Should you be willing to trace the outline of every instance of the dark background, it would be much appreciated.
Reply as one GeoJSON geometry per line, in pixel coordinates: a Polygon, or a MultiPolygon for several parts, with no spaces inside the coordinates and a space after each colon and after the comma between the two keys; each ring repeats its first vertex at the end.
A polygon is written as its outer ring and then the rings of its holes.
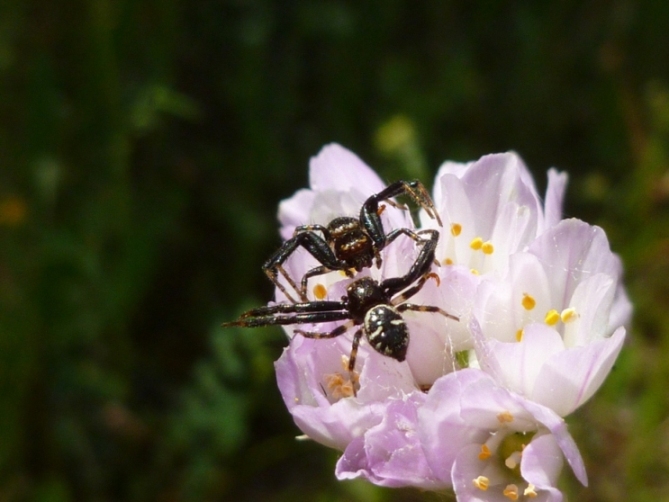
{"type": "Polygon", "coordinates": [[[620,359],[599,395],[568,420],[588,466],[591,486],[585,490],[567,473],[561,484],[574,501],[659,501],[669,498],[669,324],[665,318],[669,304],[669,3],[653,1],[477,2],[386,0],[343,1],[5,0],[0,11],[0,500],[69,501],[218,500],[321,501],[446,500],[449,496],[377,488],[362,482],[337,483],[333,474],[337,453],[293,437],[298,434],[275,389],[272,363],[287,342],[279,329],[221,331],[220,323],[271,298],[272,291],[259,266],[279,244],[276,219],[277,203],[307,184],[308,159],[333,140],[355,151],[387,180],[419,176],[428,184],[442,160],[473,160],[486,153],[514,149],[522,155],[544,190],[546,169],[554,165],[570,173],[566,214],[603,226],[625,262],[628,287],[636,308],[634,325],[620,359]]]}

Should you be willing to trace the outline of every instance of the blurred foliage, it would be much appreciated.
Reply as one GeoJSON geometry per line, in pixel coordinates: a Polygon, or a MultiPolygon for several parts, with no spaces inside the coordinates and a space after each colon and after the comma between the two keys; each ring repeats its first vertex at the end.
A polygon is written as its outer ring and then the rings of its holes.
{"type": "Polygon", "coordinates": [[[441,160],[472,160],[487,152],[518,150],[544,186],[544,171],[553,164],[571,173],[567,213],[603,226],[626,263],[628,287],[636,307],[635,322],[620,360],[601,392],[569,421],[587,464],[591,485],[584,489],[566,475],[564,485],[571,498],[583,501],[669,500],[669,321],[669,123],[669,3],[625,0],[590,2],[412,2],[405,0],[364,1],[176,0],[5,0],[0,5],[0,359],[0,499],[48,501],[91,500],[317,500],[446,500],[448,496],[377,488],[363,482],[337,483],[332,472],[337,454],[312,443],[294,441],[298,432],[284,408],[273,380],[272,365],[286,342],[278,329],[222,332],[217,325],[249,306],[266,302],[272,291],[258,267],[279,242],[275,219],[277,203],[307,183],[308,158],[334,140],[355,151],[387,179],[418,175],[428,182],[441,160]]]}

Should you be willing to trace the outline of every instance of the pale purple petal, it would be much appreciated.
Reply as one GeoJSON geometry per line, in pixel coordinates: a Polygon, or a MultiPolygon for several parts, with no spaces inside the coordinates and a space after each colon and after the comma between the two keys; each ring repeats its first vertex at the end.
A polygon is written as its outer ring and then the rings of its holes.
{"type": "Polygon", "coordinates": [[[505,497],[500,489],[494,489],[482,490],[476,487],[472,481],[480,475],[484,475],[489,479],[491,487],[505,482],[507,477],[496,464],[480,460],[478,456],[480,449],[480,445],[469,445],[462,448],[458,453],[452,469],[452,478],[453,488],[457,497],[458,502],[507,502],[510,500],[505,497]]]}
{"type": "MultiPolygon", "coordinates": [[[[495,359],[495,364],[486,359],[485,363],[486,367],[496,367],[495,372],[491,374],[499,384],[508,389],[531,399],[535,397],[535,382],[538,380],[545,363],[554,355],[564,351],[565,347],[559,334],[554,330],[545,325],[536,323],[528,326],[524,329],[522,341],[518,342],[502,342],[492,339],[486,340],[488,350],[484,353],[489,357],[495,359]]],[[[484,364],[479,357],[482,368],[484,364]]]]}
{"type": "Polygon", "coordinates": [[[339,479],[349,479],[363,477],[378,485],[392,487],[413,486],[425,489],[440,489],[446,486],[435,477],[427,463],[422,447],[418,439],[416,417],[417,409],[426,398],[422,393],[416,392],[404,399],[392,401],[387,408],[382,422],[371,428],[363,437],[351,442],[337,464],[336,474],[339,479]]]}
{"type": "Polygon", "coordinates": [[[552,288],[552,298],[555,303],[567,304],[577,284],[591,275],[598,273],[606,273],[618,279],[620,272],[620,261],[610,250],[608,241],[602,229],[576,219],[568,219],[549,229],[532,243],[529,250],[539,258],[551,280],[552,288]]]}
{"type": "Polygon", "coordinates": [[[319,153],[310,160],[309,171],[309,178],[311,189],[317,192],[334,191],[346,192],[354,189],[363,194],[371,194],[379,192],[385,188],[385,184],[373,170],[354,153],[338,144],[333,143],[323,147],[319,153]]]}
{"type": "Polygon", "coordinates": [[[521,471],[523,478],[536,487],[543,490],[552,488],[556,485],[564,463],[564,458],[561,450],[554,437],[550,434],[543,434],[541,435],[536,435],[523,451],[521,459],[521,471]]]}
{"type": "Polygon", "coordinates": [[[602,339],[584,346],[569,348],[553,356],[547,360],[537,378],[532,396],[534,400],[548,406],[562,416],[566,416],[590,398],[601,385],[611,369],[622,347],[625,336],[625,328],[620,326],[610,338],[602,339]]]}
{"type": "Polygon", "coordinates": [[[461,416],[460,397],[467,392],[471,386],[482,379],[490,379],[481,371],[468,369],[449,374],[437,380],[429,392],[425,403],[418,411],[419,431],[419,437],[425,451],[427,461],[435,475],[443,483],[447,484],[451,482],[451,470],[452,464],[461,449],[470,444],[475,443],[480,446],[490,434],[487,430],[477,428],[466,422],[461,416]]]}
{"type": "Polygon", "coordinates": [[[587,476],[581,455],[571,435],[568,433],[565,421],[552,410],[546,407],[528,400],[523,400],[523,406],[533,417],[550,431],[572,469],[577,479],[586,487],[588,483],[587,476]]]}
{"type": "Polygon", "coordinates": [[[555,169],[551,168],[548,172],[548,184],[545,202],[545,209],[544,230],[552,227],[558,224],[562,217],[563,204],[566,187],[568,180],[568,176],[566,172],[559,172],[555,169]]]}
{"type": "Polygon", "coordinates": [[[296,192],[291,198],[281,201],[279,205],[278,219],[281,225],[280,229],[281,237],[285,240],[290,239],[293,235],[295,227],[309,223],[310,214],[316,195],[312,190],[302,189],[296,192]]]}

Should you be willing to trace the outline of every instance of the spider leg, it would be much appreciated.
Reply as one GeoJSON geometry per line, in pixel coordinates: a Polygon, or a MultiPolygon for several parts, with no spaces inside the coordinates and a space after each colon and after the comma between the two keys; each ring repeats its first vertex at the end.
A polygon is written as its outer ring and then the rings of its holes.
{"type": "Polygon", "coordinates": [[[419,292],[423,287],[427,281],[431,278],[439,283],[440,279],[435,273],[427,273],[413,286],[405,291],[401,294],[393,299],[391,303],[395,306],[401,304],[419,292]]]}
{"type": "Polygon", "coordinates": [[[358,350],[363,333],[363,328],[360,328],[355,334],[353,338],[351,353],[350,353],[348,365],[348,369],[353,391],[353,395],[357,397],[356,382],[356,377],[354,372],[357,356],[358,350]]]}
{"type": "MultiPolygon", "coordinates": [[[[299,289],[294,280],[285,270],[282,265],[296,250],[298,247],[302,247],[312,255],[319,262],[324,266],[332,270],[336,270],[344,268],[345,264],[338,260],[334,254],[327,241],[316,233],[308,229],[313,228],[322,231],[322,227],[314,225],[308,226],[298,227],[299,231],[290,239],[284,242],[282,246],[263,264],[262,269],[268,277],[287,297],[291,302],[296,303],[292,296],[288,293],[285,287],[278,278],[279,273],[283,276],[292,288],[300,295],[300,299],[305,302],[309,301],[304,292],[299,289]]],[[[329,235],[326,230],[323,235],[329,235]]]]}
{"type": "Polygon", "coordinates": [[[419,305],[408,303],[404,303],[397,306],[396,308],[398,312],[402,312],[408,310],[420,312],[424,312],[439,313],[447,318],[457,321],[459,321],[458,317],[451,314],[438,307],[434,306],[419,305]]]}
{"type": "Polygon", "coordinates": [[[322,275],[328,273],[333,270],[325,266],[319,266],[314,268],[313,268],[306,272],[302,278],[301,283],[300,289],[300,293],[302,296],[306,296],[308,279],[315,276],[322,275]]]}
{"type": "Polygon", "coordinates": [[[420,181],[414,180],[409,182],[405,181],[398,181],[388,186],[380,192],[369,197],[365,202],[360,213],[360,220],[373,241],[376,248],[381,249],[385,246],[386,242],[385,234],[378,211],[378,206],[381,201],[385,201],[390,203],[390,205],[398,205],[394,201],[390,201],[391,198],[402,195],[406,195],[412,198],[416,204],[425,210],[429,216],[438,222],[439,226],[443,226],[440,218],[436,210],[433,202],[428,193],[420,181]]]}
{"type": "Polygon", "coordinates": [[[312,301],[314,302],[294,303],[290,303],[286,302],[258,307],[241,314],[240,318],[245,318],[255,316],[281,314],[320,312],[329,312],[347,309],[345,305],[342,301],[312,301]]]}
{"type": "Polygon", "coordinates": [[[294,330],[294,334],[300,334],[306,338],[317,339],[325,339],[334,338],[343,334],[354,325],[352,321],[346,323],[341,325],[329,332],[323,333],[322,332],[306,331],[298,329],[294,330]]]}
{"type": "MultiPolygon", "coordinates": [[[[422,243],[421,249],[416,259],[412,264],[407,274],[401,277],[395,277],[384,280],[380,285],[387,293],[390,297],[405,289],[428,273],[435,258],[435,253],[440,233],[436,230],[425,230],[416,235],[429,235],[429,239],[418,238],[417,242],[422,243]]],[[[420,288],[411,293],[415,294],[420,288]]]]}
{"type": "Polygon", "coordinates": [[[245,317],[241,317],[234,321],[225,323],[221,326],[226,327],[238,326],[243,327],[256,327],[274,325],[282,325],[305,324],[329,322],[350,319],[349,313],[345,311],[333,311],[331,312],[313,312],[299,313],[292,315],[269,314],[265,315],[249,315],[245,317]]]}

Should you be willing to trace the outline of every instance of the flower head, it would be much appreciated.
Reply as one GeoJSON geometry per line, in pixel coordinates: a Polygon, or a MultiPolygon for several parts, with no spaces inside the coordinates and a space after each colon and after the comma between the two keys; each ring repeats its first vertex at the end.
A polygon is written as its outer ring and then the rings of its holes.
{"type": "MultiPolygon", "coordinates": [[[[298,324],[299,331],[326,334],[347,322],[351,329],[326,339],[308,338],[295,333],[296,325],[284,326],[291,342],[276,364],[277,380],[285,402],[299,428],[312,439],[343,451],[335,472],[340,479],[362,477],[382,486],[414,486],[434,490],[452,487],[461,500],[562,500],[555,486],[564,458],[584,485],[587,481],[581,458],[562,418],[589,399],[602,383],[621,348],[632,309],[621,283],[621,262],[610,250],[604,231],[580,221],[560,219],[567,175],[550,169],[545,203],[540,200],[530,173],[515,153],[490,155],[469,164],[444,163],[436,178],[433,198],[439,218],[431,218],[421,210],[419,229],[407,211],[390,200],[378,208],[385,233],[401,228],[414,232],[427,228],[439,231],[435,262],[421,288],[410,297],[410,303],[427,308],[406,309],[401,315],[411,334],[405,361],[398,361],[373,350],[362,335],[354,371],[348,371],[353,335],[364,327],[350,320],[298,324]],[[457,316],[458,322],[438,312],[457,316]]],[[[325,225],[338,216],[358,217],[365,201],[385,188],[378,176],[355,155],[338,145],[327,145],[310,163],[310,187],[280,204],[281,235],[288,240],[301,225],[325,225]]],[[[337,270],[308,278],[306,296],[310,302],[345,298],[348,284],[365,276],[380,282],[405,275],[416,260],[423,244],[403,235],[382,248],[382,263],[354,271],[337,270]]],[[[282,265],[298,283],[307,272],[322,264],[300,247],[282,265]]],[[[288,298],[277,288],[276,302],[285,302],[288,298]]],[[[400,291],[391,303],[404,301],[400,291]]]]}

